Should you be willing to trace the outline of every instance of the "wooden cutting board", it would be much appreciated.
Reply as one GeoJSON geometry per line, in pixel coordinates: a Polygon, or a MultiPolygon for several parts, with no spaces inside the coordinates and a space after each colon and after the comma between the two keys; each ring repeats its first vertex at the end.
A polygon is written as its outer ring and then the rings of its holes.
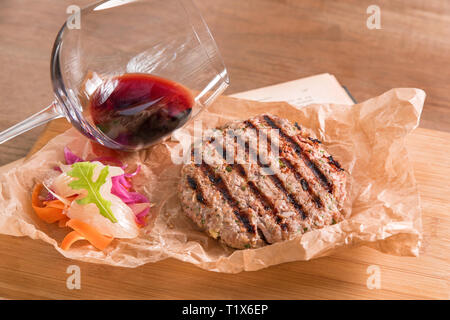
{"type": "MultiPolygon", "coordinates": [[[[25,238],[0,236],[0,298],[43,299],[330,299],[450,299],[450,134],[419,128],[409,137],[408,146],[420,192],[423,211],[424,239],[420,257],[399,257],[383,254],[369,248],[345,249],[331,256],[306,262],[294,262],[275,266],[255,272],[245,272],[234,275],[204,271],[190,264],[171,259],[131,269],[84,263],[64,258],[46,243],[25,238]],[[81,289],[68,289],[65,284],[69,276],[66,269],[71,265],[79,265],[81,273],[81,289]],[[369,275],[378,268],[380,272],[380,289],[367,287],[369,275]]],[[[36,152],[50,139],[70,127],[65,120],[61,119],[49,124],[31,151],[36,152]]]]}

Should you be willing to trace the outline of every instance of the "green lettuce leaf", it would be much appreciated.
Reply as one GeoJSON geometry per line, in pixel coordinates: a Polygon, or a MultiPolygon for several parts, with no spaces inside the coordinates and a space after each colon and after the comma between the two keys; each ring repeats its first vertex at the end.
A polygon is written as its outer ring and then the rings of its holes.
{"type": "Polygon", "coordinates": [[[109,167],[105,166],[101,171],[96,181],[92,180],[93,175],[96,164],[89,162],[77,162],[72,165],[72,170],[66,173],[70,176],[78,179],[69,183],[70,187],[75,190],[85,189],[89,193],[83,198],[77,200],[77,203],[81,205],[92,203],[98,207],[100,214],[107,218],[115,224],[117,220],[111,210],[111,202],[103,198],[100,192],[100,188],[106,181],[109,171],[109,167]]]}

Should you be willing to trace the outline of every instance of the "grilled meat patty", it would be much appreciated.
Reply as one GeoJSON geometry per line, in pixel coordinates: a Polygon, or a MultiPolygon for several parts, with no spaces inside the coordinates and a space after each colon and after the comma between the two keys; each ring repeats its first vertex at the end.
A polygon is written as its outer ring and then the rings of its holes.
{"type": "Polygon", "coordinates": [[[292,238],[303,233],[342,221],[344,216],[340,213],[346,194],[345,188],[346,174],[337,161],[323,149],[320,141],[312,138],[296,124],[269,114],[265,114],[243,121],[235,121],[222,128],[209,131],[200,145],[195,145],[191,153],[191,163],[184,165],[179,186],[179,194],[183,210],[197,225],[211,236],[236,249],[259,247],[292,238]]]}

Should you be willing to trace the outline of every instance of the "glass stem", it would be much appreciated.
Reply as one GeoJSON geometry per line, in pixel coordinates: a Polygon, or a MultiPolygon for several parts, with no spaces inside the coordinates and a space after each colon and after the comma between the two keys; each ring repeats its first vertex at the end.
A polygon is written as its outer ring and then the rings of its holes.
{"type": "Polygon", "coordinates": [[[36,127],[46,123],[54,119],[64,117],[60,111],[56,101],[53,102],[53,103],[41,111],[33,115],[19,123],[7,129],[0,133],[0,144],[1,144],[23,133],[36,127]]]}

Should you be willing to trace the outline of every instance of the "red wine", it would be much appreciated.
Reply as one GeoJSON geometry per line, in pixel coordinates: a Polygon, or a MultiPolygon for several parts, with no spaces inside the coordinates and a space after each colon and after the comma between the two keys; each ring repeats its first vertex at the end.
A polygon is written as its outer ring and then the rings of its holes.
{"type": "Polygon", "coordinates": [[[147,146],[166,136],[176,129],[182,126],[188,120],[194,104],[194,100],[190,91],[176,82],[148,74],[125,74],[106,81],[92,95],[90,101],[90,111],[94,124],[111,139],[127,147],[131,148],[147,146]]]}

